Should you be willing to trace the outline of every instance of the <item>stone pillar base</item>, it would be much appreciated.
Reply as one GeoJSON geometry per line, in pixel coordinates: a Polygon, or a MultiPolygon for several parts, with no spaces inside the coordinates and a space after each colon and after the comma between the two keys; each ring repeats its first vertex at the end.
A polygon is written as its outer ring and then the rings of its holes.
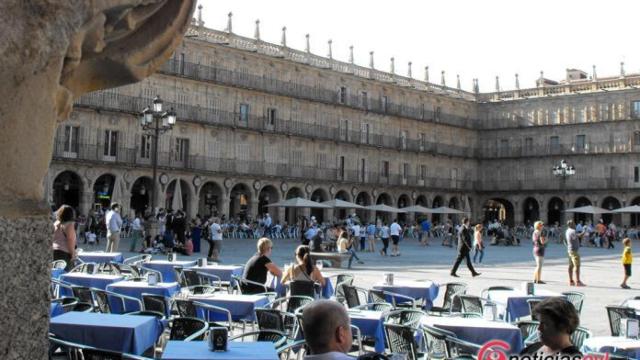
{"type": "Polygon", "coordinates": [[[48,216],[40,211],[40,215],[13,217],[0,217],[0,273],[3,277],[0,283],[0,292],[2,300],[0,304],[0,352],[2,359],[48,359],[48,341],[49,309],[50,263],[52,259],[52,224],[48,216]]]}

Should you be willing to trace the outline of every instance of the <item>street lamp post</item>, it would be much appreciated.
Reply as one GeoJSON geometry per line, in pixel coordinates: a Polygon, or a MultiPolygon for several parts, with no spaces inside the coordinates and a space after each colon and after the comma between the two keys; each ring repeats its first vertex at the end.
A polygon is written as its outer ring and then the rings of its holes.
{"type": "MultiPolygon", "coordinates": [[[[575,175],[576,171],[574,166],[570,165],[562,158],[559,165],[557,165],[552,168],[552,172],[554,176],[561,179],[561,191],[566,198],[566,181],[568,177],[575,175]]],[[[566,206],[565,201],[563,198],[563,206],[566,206]]],[[[563,220],[562,217],[561,213],[561,220],[563,220]]]]}
{"type": "Polygon", "coordinates": [[[157,180],[158,152],[158,143],[160,135],[172,129],[175,124],[177,119],[176,114],[173,108],[168,111],[163,111],[163,100],[157,95],[153,100],[152,107],[146,107],[140,114],[140,124],[144,132],[152,138],[152,169],[151,206],[151,213],[155,215],[157,188],[156,184],[157,180]]]}

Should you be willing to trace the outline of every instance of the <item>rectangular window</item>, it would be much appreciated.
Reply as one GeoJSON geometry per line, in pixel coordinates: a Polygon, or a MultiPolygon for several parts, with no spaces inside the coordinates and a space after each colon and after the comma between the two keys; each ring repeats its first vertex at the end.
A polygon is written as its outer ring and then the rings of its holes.
{"type": "Polygon", "coordinates": [[[347,102],[347,88],[343,86],[341,86],[339,92],[339,103],[344,104],[347,102]]]}
{"type": "Polygon", "coordinates": [[[364,109],[368,109],[368,94],[366,91],[362,91],[361,94],[361,105],[364,109]]]}
{"type": "Polygon", "coordinates": [[[558,124],[558,114],[556,110],[551,110],[549,113],[549,122],[552,124],[558,124]]]}
{"type": "Polygon", "coordinates": [[[340,156],[339,159],[338,169],[338,173],[339,179],[344,179],[345,175],[345,158],[344,156],[340,156]]]}
{"type": "Polygon", "coordinates": [[[585,111],[585,109],[583,108],[576,108],[578,109],[574,109],[575,121],[577,123],[583,123],[585,120],[585,115],[584,117],[585,111]]]}
{"type": "Polygon", "coordinates": [[[427,174],[427,166],[425,165],[420,165],[420,179],[422,180],[426,180],[427,174]]]}
{"type": "Polygon", "coordinates": [[[434,115],[434,121],[439,121],[441,116],[441,109],[439,106],[435,108],[434,115]]]}
{"type": "Polygon", "coordinates": [[[179,70],[181,75],[184,75],[185,73],[185,53],[181,53],[180,56],[179,70]]]}
{"type": "Polygon", "coordinates": [[[241,125],[248,125],[249,115],[249,113],[250,109],[248,104],[246,104],[242,103],[241,105],[240,103],[240,111],[239,118],[241,125]]]}
{"type": "Polygon", "coordinates": [[[507,156],[508,152],[509,140],[507,139],[501,139],[499,142],[498,151],[498,155],[501,156],[507,156]]]}
{"type": "Polygon", "coordinates": [[[424,133],[420,133],[419,136],[419,143],[420,151],[424,151],[426,147],[426,134],[424,133]]]}
{"type": "Polygon", "coordinates": [[[381,175],[382,177],[387,178],[389,177],[389,161],[382,161],[381,166],[381,175]]]}
{"type": "Polygon", "coordinates": [[[181,138],[176,138],[175,143],[174,160],[179,162],[183,162],[187,160],[188,156],[189,146],[189,139],[181,138]]]}
{"type": "Polygon", "coordinates": [[[140,151],[140,158],[145,159],[150,159],[152,143],[152,136],[146,134],[141,136],[140,151]]]}
{"type": "Polygon", "coordinates": [[[631,110],[631,116],[635,119],[640,119],[640,101],[633,101],[631,104],[632,109],[631,110]]]}
{"type": "Polygon", "coordinates": [[[635,146],[640,146],[640,131],[634,131],[632,139],[632,145],[635,146]]]}
{"type": "Polygon", "coordinates": [[[402,175],[403,179],[407,179],[409,176],[409,163],[404,163],[402,169],[402,175]]]}
{"type": "Polygon", "coordinates": [[[559,137],[557,136],[551,136],[549,140],[549,143],[550,151],[556,153],[554,152],[558,152],[560,149],[559,137]]]}
{"type": "Polygon", "coordinates": [[[359,181],[364,182],[366,181],[366,159],[362,158],[360,162],[359,181]]]}
{"type": "Polygon", "coordinates": [[[404,131],[400,131],[400,146],[402,150],[406,149],[407,145],[407,132],[403,130],[404,131]]]}
{"type": "Polygon", "coordinates": [[[386,113],[388,108],[388,96],[384,95],[383,97],[382,95],[382,111],[386,113]]]}
{"type": "Polygon", "coordinates": [[[533,151],[533,138],[529,137],[525,138],[525,149],[526,153],[532,153],[533,151]]]}
{"type": "Polygon", "coordinates": [[[267,126],[269,129],[273,129],[275,126],[277,111],[275,108],[268,108],[267,111],[267,126]]]}
{"type": "Polygon", "coordinates": [[[640,169],[637,165],[635,168],[634,166],[634,182],[638,183],[639,181],[640,183],[640,169]]]}
{"type": "Polygon", "coordinates": [[[79,126],[74,126],[66,125],[64,132],[64,153],[76,154],[78,153],[79,143],[78,144],[79,126]]]}
{"type": "Polygon", "coordinates": [[[340,124],[340,130],[339,128],[340,134],[340,140],[347,141],[349,140],[349,121],[347,120],[342,120],[340,124]]]}
{"type": "Polygon", "coordinates": [[[576,151],[584,151],[586,148],[586,136],[584,135],[576,135],[576,142],[575,147],[576,145],[576,151]]]}
{"type": "Polygon", "coordinates": [[[105,130],[104,137],[104,149],[103,156],[108,157],[115,158],[117,155],[118,135],[118,131],[110,130],[105,130]]]}

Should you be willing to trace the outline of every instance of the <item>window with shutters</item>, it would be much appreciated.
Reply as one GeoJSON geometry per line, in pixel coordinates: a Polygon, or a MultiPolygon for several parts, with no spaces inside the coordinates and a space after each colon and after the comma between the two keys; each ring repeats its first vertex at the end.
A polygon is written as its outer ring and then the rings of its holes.
{"type": "Polygon", "coordinates": [[[388,108],[388,96],[384,95],[382,97],[381,103],[382,101],[382,111],[386,113],[388,108]]]}
{"type": "Polygon", "coordinates": [[[240,106],[239,120],[241,125],[248,125],[249,117],[249,113],[250,107],[249,109],[249,104],[242,103],[240,106]]]}
{"type": "Polygon", "coordinates": [[[176,138],[175,140],[174,153],[174,160],[178,162],[183,162],[187,161],[188,157],[189,147],[189,139],[183,138],[176,138]]]}
{"type": "Polygon", "coordinates": [[[342,104],[346,104],[347,100],[347,88],[343,86],[341,86],[339,90],[339,103],[342,104]]]}
{"type": "Polygon", "coordinates": [[[366,91],[362,91],[361,94],[361,104],[362,108],[367,109],[368,109],[368,94],[366,91]]]}
{"type": "Polygon", "coordinates": [[[140,158],[143,159],[150,159],[151,155],[152,147],[152,136],[148,134],[143,134],[142,136],[141,134],[140,149],[140,158]]]}
{"type": "Polygon", "coordinates": [[[339,156],[338,161],[338,175],[339,179],[344,179],[345,175],[345,157],[343,156],[339,156]]]}
{"type": "Polygon", "coordinates": [[[420,133],[419,136],[419,146],[421,151],[424,151],[426,147],[426,134],[424,133],[420,133]]]}
{"type": "Polygon", "coordinates": [[[115,160],[117,154],[118,138],[119,132],[114,130],[105,130],[104,135],[103,153],[104,157],[108,160],[115,160]]]}
{"type": "Polygon", "coordinates": [[[389,161],[382,161],[381,164],[381,176],[387,178],[389,177],[389,161]]]}
{"type": "Polygon", "coordinates": [[[425,165],[419,165],[419,169],[420,179],[422,180],[426,180],[427,176],[427,166],[425,165]]]}
{"type": "Polygon", "coordinates": [[[632,101],[631,106],[631,114],[632,118],[636,119],[640,119],[640,101],[632,101]]]}
{"type": "Polygon", "coordinates": [[[404,131],[400,131],[400,148],[404,150],[405,149],[407,148],[407,132],[403,130],[404,131]]]}
{"type": "Polygon", "coordinates": [[[340,123],[339,134],[340,132],[340,140],[344,141],[348,141],[349,139],[349,120],[342,120],[340,123]]]}
{"type": "Polygon", "coordinates": [[[366,123],[362,123],[361,128],[361,143],[365,144],[369,144],[370,140],[370,124],[366,123]]]}
{"type": "Polygon", "coordinates": [[[559,138],[558,136],[551,136],[549,139],[549,143],[550,151],[553,153],[560,151],[560,147],[559,138]]]}
{"type": "Polygon", "coordinates": [[[633,132],[632,139],[632,145],[635,146],[640,146],[640,131],[637,130],[633,132]]]}
{"type": "Polygon", "coordinates": [[[584,151],[586,148],[586,135],[576,135],[576,144],[575,142],[576,151],[584,151]]]}
{"type": "Polygon", "coordinates": [[[268,108],[267,110],[267,114],[266,125],[267,129],[272,130],[275,128],[276,119],[277,115],[277,110],[274,108],[268,108]]]}
{"type": "Polygon", "coordinates": [[[359,177],[359,181],[361,182],[365,182],[366,180],[366,160],[365,158],[361,158],[360,160],[359,177]]]}
{"type": "Polygon", "coordinates": [[[315,162],[315,167],[319,169],[326,169],[327,167],[327,154],[323,153],[316,153],[315,162]]]}
{"type": "Polygon", "coordinates": [[[401,170],[402,172],[402,178],[406,180],[410,175],[410,170],[409,168],[410,164],[408,163],[403,163],[401,170]]]}
{"type": "Polygon", "coordinates": [[[79,149],[79,132],[80,128],[77,126],[66,125],[64,129],[64,149],[65,155],[73,156],[77,156],[79,149]]]}

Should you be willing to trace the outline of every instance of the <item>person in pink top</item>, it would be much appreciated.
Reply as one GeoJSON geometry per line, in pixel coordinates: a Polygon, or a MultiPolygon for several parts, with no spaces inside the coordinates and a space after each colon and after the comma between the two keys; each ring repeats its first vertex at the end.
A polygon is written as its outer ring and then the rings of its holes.
{"type": "Polygon", "coordinates": [[[53,253],[53,260],[62,260],[66,262],[65,271],[69,271],[72,267],[73,261],[76,257],[76,235],[74,219],[74,212],[71,206],[67,205],[62,205],[56,212],[56,220],[54,224],[53,253]]]}

